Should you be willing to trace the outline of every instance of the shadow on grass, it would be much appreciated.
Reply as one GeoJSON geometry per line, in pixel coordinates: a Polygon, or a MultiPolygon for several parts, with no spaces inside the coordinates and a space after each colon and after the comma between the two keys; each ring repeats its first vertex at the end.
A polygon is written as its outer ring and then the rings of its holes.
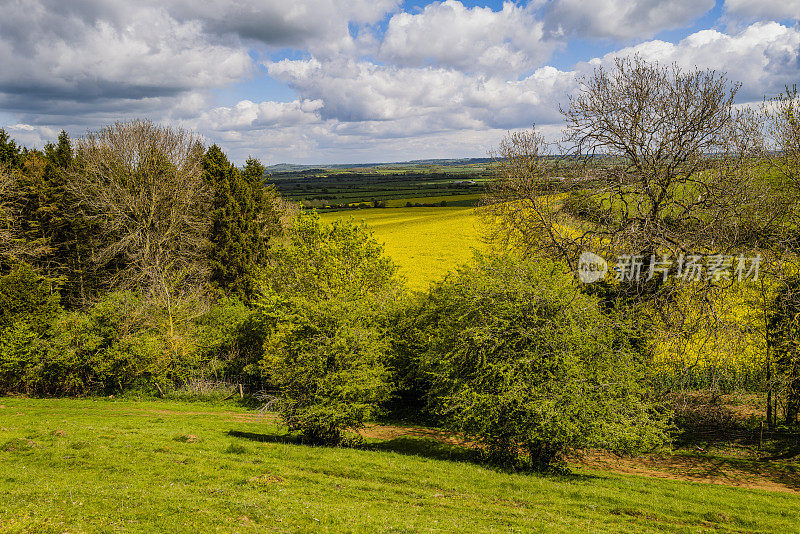
{"type": "Polygon", "coordinates": [[[282,433],[257,433],[232,430],[225,433],[231,437],[250,440],[251,441],[265,443],[274,443],[289,444],[302,445],[303,443],[300,436],[282,433]]]}
{"type": "Polygon", "coordinates": [[[448,443],[429,438],[403,437],[397,437],[389,440],[364,444],[358,447],[359,449],[380,452],[388,452],[431,459],[472,463],[482,463],[480,452],[475,449],[448,443]]]}
{"type": "MultiPolygon", "coordinates": [[[[528,470],[519,470],[487,463],[479,450],[459,445],[452,444],[429,438],[407,437],[398,437],[384,441],[364,443],[350,448],[357,450],[400,454],[407,456],[451,462],[466,463],[475,465],[501,473],[521,473],[546,477],[553,480],[567,480],[571,481],[596,479],[605,478],[599,475],[587,474],[577,474],[564,470],[555,470],[551,472],[540,472],[528,470]]],[[[232,430],[225,433],[229,436],[263,443],[276,443],[312,446],[304,443],[300,436],[282,433],[257,433],[232,430]]]]}

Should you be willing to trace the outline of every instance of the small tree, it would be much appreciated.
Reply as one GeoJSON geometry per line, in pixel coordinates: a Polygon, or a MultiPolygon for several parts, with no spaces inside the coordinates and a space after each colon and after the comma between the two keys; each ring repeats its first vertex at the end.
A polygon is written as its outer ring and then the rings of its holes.
{"type": "Polygon", "coordinates": [[[257,313],[243,333],[260,330],[264,339],[261,365],[265,378],[278,389],[282,417],[290,429],[299,431],[309,443],[340,444],[345,438],[345,432],[357,430],[375,413],[391,391],[386,360],[386,340],[382,333],[383,312],[402,284],[395,267],[383,253],[382,248],[364,227],[344,222],[326,225],[313,213],[299,215],[289,233],[287,242],[272,251],[270,265],[264,270],[261,294],[255,302],[257,313]]]}

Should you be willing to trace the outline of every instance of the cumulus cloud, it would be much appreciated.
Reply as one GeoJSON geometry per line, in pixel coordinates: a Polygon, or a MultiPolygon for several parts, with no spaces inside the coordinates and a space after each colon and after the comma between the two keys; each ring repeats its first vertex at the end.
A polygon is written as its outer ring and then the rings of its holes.
{"type": "Polygon", "coordinates": [[[757,19],[775,19],[779,20],[788,19],[800,19],[800,2],[788,0],[725,0],[724,8],[729,14],[744,18],[757,19]]]}
{"type": "MultiPolygon", "coordinates": [[[[251,154],[268,161],[360,161],[484,155],[508,130],[528,127],[533,121],[555,136],[562,118],[557,109],[574,89],[579,73],[589,73],[594,65],[610,63],[614,56],[638,53],[649,59],[728,71],[731,79],[744,81],[740,99],[756,101],[797,80],[800,68],[800,27],[760,21],[738,30],[702,30],[673,43],[649,40],[567,70],[546,66],[551,55],[572,38],[593,38],[627,42],[688,25],[714,5],[713,0],[676,0],[667,4],[656,0],[568,0],[505,2],[500,8],[468,7],[458,0],[437,1],[412,12],[400,11],[400,0],[209,0],[199,3],[189,0],[85,0],[65,2],[54,0],[0,0],[0,113],[5,128],[22,143],[39,145],[54,138],[62,127],[79,134],[116,120],[141,117],[193,128],[210,141],[219,142],[239,161],[251,154]],[[269,94],[277,83],[285,84],[279,98],[242,93],[249,88],[269,94]],[[260,87],[265,68],[272,80],[260,87]],[[274,58],[259,64],[255,58],[274,58]]],[[[725,0],[726,16],[746,20],[798,18],[797,2],[725,0]]]]}
{"type": "Polygon", "coordinates": [[[510,2],[505,3],[499,12],[487,7],[466,8],[459,0],[447,0],[442,3],[434,3],[427,6],[418,14],[398,13],[391,17],[379,50],[379,58],[405,66],[437,65],[468,71],[495,73],[518,73],[539,65],[549,57],[556,46],[555,42],[544,39],[543,21],[536,19],[533,4],[522,7],[510,2]]]}
{"type": "Polygon", "coordinates": [[[800,75],[800,27],[787,27],[775,22],[760,22],[753,24],[734,34],[729,35],[715,30],[703,30],[692,34],[675,44],[662,41],[652,41],[624,49],[594,60],[590,63],[610,65],[614,57],[638,54],[646,59],[667,63],[674,62],[685,68],[708,68],[726,72],[731,80],[743,84],[738,96],[739,101],[753,101],[777,94],[789,83],[796,81],[800,75]]]}
{"type": "Polygon", "coordinates": [[[558,103],[574,85],[574,74],[560,71],[552,67],[542,67],[521,81],[476,75],[445,68],[385,66],[363,61],[347,60],[324,62],[312,60],[284,60],[267,65],[270,75],[287,83],[306,99],[323,102],[318,111],[322,119],[335,119],[343,123],[373,121],[385,122],[404,120],[411,129],[406,133],[474,127],[507,128],[536,121],[551,122],[558,119],[558,103]]]}
{"type": "Polygon", "coordinates": [[[191,2],[187,0],[160,1],[86,0],[79,2],[60,2],[56,0],[3,1],[0,23],[0,104],[3,110],[21,114],[56,115],[67,109],[72,113],[96,114],[101,109],[117,110],[121,116],[146,110],[150,113],[185,115],[191,108],[186,102],[202,100],[198,93],[242,81],[255,74],[255,64],[250,54],[252,46],[264,46],[268,50],[285,47],[313,50],[319,55],[353,52],[358,46],[350,33],[349,23],[376,23],[397,7],[398,0],[354,0],[342,5],[334,0],[258,0],[191,2]]]}
{"type": "Polygon", "coordinates": [[[553,0],[546,8],[546,16],[547,28],[551,33],[582,38],[620,39],[649,38],[664,30],[685,27],[715,6],[715,0],[675,0],[667,2],[662,0],[553,0]]]}
{"type": "Polygon", "coordinates": [[[248,74],[254,65],[246,50],[221,43],[210,42],[203,34],[200,23],[192,21],[177,21],[160,7],[129,7],[98,3],[95,10],[89,9],[91,2],[62,6],[43,0],[24,3],[14,3],[4,7],[0,25],[0,103],[6,110],[43,114],[62,112],[66,106],[74,112],[91,112],[105,106],[126,108],[135,102],[141,103],[169,99],[178,102],[185,93],[235,82],[248,74]]]}

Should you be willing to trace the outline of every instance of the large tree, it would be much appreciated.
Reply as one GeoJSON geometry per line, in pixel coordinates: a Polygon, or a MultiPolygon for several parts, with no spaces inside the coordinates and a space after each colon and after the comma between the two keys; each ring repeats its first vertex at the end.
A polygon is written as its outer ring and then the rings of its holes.
{"type": "Polygon", "coordinates": [[[71,174],[70,188],[85,219],[92,227],[93,259],[108,289],[136,289],[165,308],[171,329],[174,313],[183,301],[198,294],[204,288],[208,273],[205,257],[208,246],[210,190],[203,178],[203,147],[193,135],[183,130],[160,126],[144,120],[113,124],[79,139],[76,145],[76,165],[71,174]]]}
{"type": "Polygon", "coordinates": [[[546,252],[572,264],[583,249],[590,248],[647,256],[655,252],[688,253],[700,246],[717,249],[741,243],[741,221],[754,221],[753,213],[743,213],[765,205],[751,201],[750,157],[759,149],[756,121],[748,114],[736,112],[733,107],[737,86],[716,70],[684,70],[674,65],[659,65],[636,56],[616,60],[613,69],[598,68],[592,76],[581,81],[567,108],[562,110],[567,125],[559,148],[547,143],[537,131],[514,133],[500,145],[499,177],[486,195],[490,213],[501,220],[511,236],[531,251],[546,252]],[[573,221],[576,215],[591,223],[567,232],[564,225],[573,221]],[[554,190],[569,191],[568,195],[550,195],[554,190]]]}

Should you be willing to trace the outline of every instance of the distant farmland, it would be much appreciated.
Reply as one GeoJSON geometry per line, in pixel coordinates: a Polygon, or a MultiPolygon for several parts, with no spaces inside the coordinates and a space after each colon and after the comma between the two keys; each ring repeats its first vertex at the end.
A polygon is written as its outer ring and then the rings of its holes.
{"type": "Polygon", "coordinates": [[[491,176],[491,172],[484,164],[443,169],[426,167],[361,169],[338,170],[334,169],[312,169],[300,171],[275,173],[269,176],[267,182],[275,187],[284,198],[302,203],[304,207],[330,210],[345,209],[357,206],[405,206],[406,202],[428,204],[444,200],[449,206],[453,201],[456,206],[473,206],[476,198],[483,192],[484,184],[491,176]]]}

